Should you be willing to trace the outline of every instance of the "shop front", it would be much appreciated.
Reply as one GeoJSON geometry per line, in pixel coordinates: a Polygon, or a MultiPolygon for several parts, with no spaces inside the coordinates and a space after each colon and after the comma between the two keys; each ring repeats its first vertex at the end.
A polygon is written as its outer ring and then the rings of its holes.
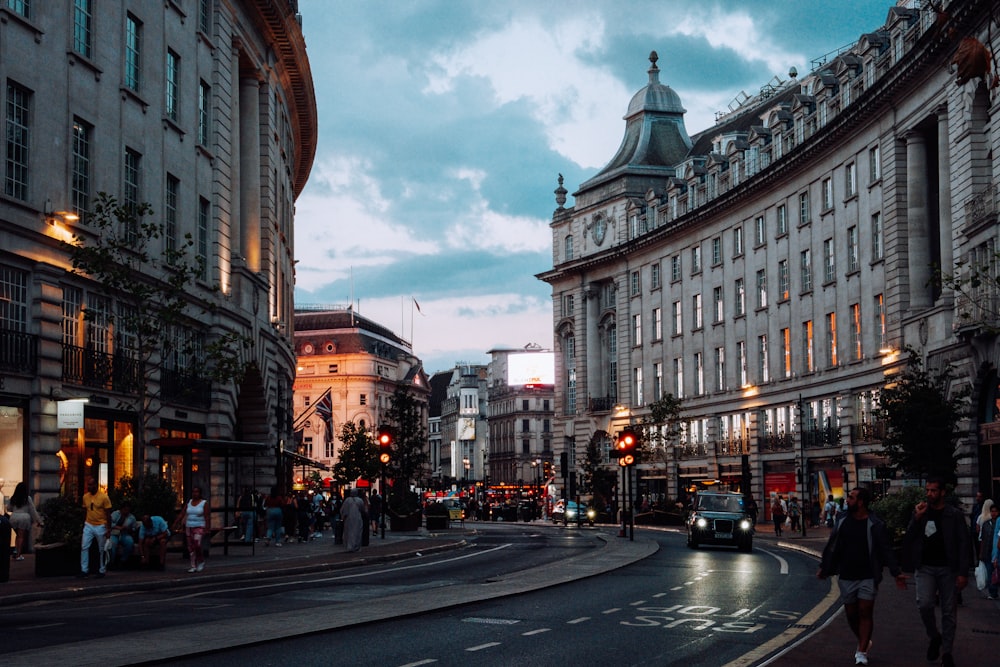
{"type": "Polygon", "coordinates": [[[5,507],[6,500],[12,494],[17,483],[27,479],[26,450],[27,435],[26,430],[26,403],[17,399],[0,398],[0,507],[5,507]]]}
{"type": "Polygon", "coordinates": [[[106,490],[124,477],[133,477],[136,472],[136,452],[134,438],[136,423],[134,414],[80,403],[82,422],[64,418],[64,413],[68,414],[73,411],[61,409],[76,407],[70,402],[60,403],[60,426],[59,430],[60,448],[56,455],[59,460],[59,493],[74,498],[80,498],[85,490],[87,480],[91,478],[97,479],[100,489],[106,490]]]}

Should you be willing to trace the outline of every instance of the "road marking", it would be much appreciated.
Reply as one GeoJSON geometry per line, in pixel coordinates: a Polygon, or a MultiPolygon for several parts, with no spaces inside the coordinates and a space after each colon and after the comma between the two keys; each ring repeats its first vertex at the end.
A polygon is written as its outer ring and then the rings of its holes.
{"type": "Polygon", "coordinates": [[[788,567],[788,563],[785,559],[778,555],[766,549],[762,548],[757,549],[775,558],[779,562],[780,568],[780,574],[785,575],[789,573],[788,567]]]}
{"type": "Polygon", "coordinates": [[[433,664],[439,661],[435,659],[427,659],[419,661],[407,663],[398,667],[418,667],[422,665],[433,664]]]}
{"type": "Polygon", "coordinates": [[[112,619],[123,618],[131,618],[152,615],[149,613],[137,613],[135,614],[129,614],[109,616],[108,618],[112,619]]]}
{"type": "Polygon", "coordinates": [[[790,626],[780,634],[770,640],[746,653],[736,660],[729,663],[723,667],[746,667],[753,664],[759,667],[764,667],[785,654],[820,631],[837,618],[839,614],[830,614],[826,622],[821,626],[813,629],[801,637],[813,625],[834,606],[839,603],[840,595],[835,576],[830,581],[830,588],[826,596],[794,625],[790,626]],[[782,649],[765,662],[757,662],[777,649],[782,649]]]}
{"type": "Polygon", "coordinates": [[[30,630],[46,628],[55,627],[65,625],[65,623],[59,622],[57,623],[52,623],[40,625],[36,625],[17,627],[16,630],[30,630]]]}
{"type": "Polygon", "coordinates": [[[689,586],[697,582],[693,581],[686,581],[688,582],[684,582],[683,586],[689,586]]]}
{"type": "Polygon", "coordinates": [[[604,615],[615,613],[621,611],[621,608],[611,608],[602,612],[602,614],[606,614],[604,615]]]}
{"type": "MultiPolygon", "coordinates": [[[[351,579],[370,577],[391,572],[397,572],[428,567],[440,564],[453,562],[486,554],[511,547],[511,542],[488,549],[475,551],[475,552],[437,561],[424,562],[415,564],[374,571],[364,571],[348,574],[309,580],[313,583],[323,583],[351,579]]],[[[243,591],[285,587],[289,585],[288,581],[279,583],[263,584],[250,587],[235,587],[227,589],[216,589],[188,594],[164,599],[163,602],[181,600],[233,591],[243,591]]]]}
{"type": "Polygon", "coordinates": [[[645,600],[642,600],[638,601],[630,603],[630,606],[638,606],[646,603],[646,601],[645,600]]]}
{"type": "Polygon", "coordinates": [[[658,598],[663,597],[667,595],[667,593],[658,593],[651,596],[654,598],[658,598]]]}
{"type": "Polygon", "coordinates": [[[591,619],[591,617],[587,616],[583,616],[585,617],[578,617],[578,618],[567,621],[567,624],[578,624],[587,621],[591,619]]]}
{"type": "Polygon", "coordinates": [[[678,586],[670,589],[671,591],[675,591],[682,590],[683,588],[683,586],[678,586]]]}
{"type": "Polygon", "coordinates": [[[531,636],[544,633],[551,631],[551,628],[542,628],[533,630],[522,633],[522,636],[531,636]]]}
{"type": "Polygon", "coordinates": [[[500,642],[488,642],[490,643],[482,644],[477,646],[471,647],[466,648],[465,651],[470,652],[474,652],[497,646],[501,644],[500,642]]]}
{"type": "Polygon", "coordinates": [[[512,625],[520,623],[520,620],[514,619],[493,618],[475,617],[462,618],[462,622],[487,624],[502,625],[512,625]]]}

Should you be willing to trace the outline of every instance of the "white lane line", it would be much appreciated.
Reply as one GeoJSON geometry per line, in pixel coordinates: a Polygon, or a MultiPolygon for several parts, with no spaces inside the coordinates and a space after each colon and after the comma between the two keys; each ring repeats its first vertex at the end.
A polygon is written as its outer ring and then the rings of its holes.
{"type": "Polygon", "coordinates": [[[639,606],[646,603],[646,600],[639,600],[641,601],[637,601],[630,603],[630,606],[639,606]]]}
{"type": "Polygon", "coordinates": [[[663,597],[667,595],[667,593],[658,593],[651,596],[654,598],[659,598],[663,597]]]}
{"type": "Polygon", "coordinates": [[[788,562],[782,557],[777,554],[770,551],[766,549],[758,547],[758,551],[759,550],[775,558],[779,563],[780,568],[779,571],[780,575],[785,575],[789,574],[788,562]]]}
{"type": "Polygon", "coordinates": [[[466,648],[465,651],[470,652],[474,652],[497,646],[501,644],[500,642],[491,642],[475,646],[466,648]]]}
{"type": "MultiPolygon", "coordinates": [[[[511,547],[513,544],[507,543],[489,549],[479,550],[471,553],[431,562],[424,562],[411,565],[400,566],[384,570],[370,571],[364,571],[348,574],[309,580],[313,583],[321,583],[351,579],[370,577],[385,573],[405,571],[413,569],[430,567],[434,565],[453,562],[486,554],[511,547]]],[[[164,599],[165,602],[188,599],[232,591],[243,591],[285,587],[288,583],[279,583],[265,584],[249,587],[237,587],[226,589],[219,589],[188,594],[164,599]]]]}
{"type": "Polygon", "coordinates": [[[398,667],[418,667],[423,665],[432,664],[439,661],[435,659],[425,659],[420,661],[407,663],[398,667]]]}
{"type": "Polygon", "coordinates": [[[621,608],[611,608],[602,612],[602,614],[610,614],[615,613],[621,611],[621,608]]]}
{"type": "Polygon", "coordinates": [[[682,590],[683,588],[682,586],[678,586],[670,589],[671,591],[675,591],[682,590]]]}
{"type": "Polygon", "coordinates": [[[688,582],[684,582],[683,586],[689,586],[697,582],[693,581],[686,581],[688,582]]]}
{"type": "Polygon", "coordinates": [[[567,624],[577,624],[582,623],[591,619],[591,617],[585,616],[583,617],[578,617],[578,618],[567,621],[567,624]]]}
{"type": "Polygon", "coordinates": [[[53,623],[38,625],[25,626],[14,628],[19,631],[24,630],[32,630],[46,628],[56,627],[61,626],[66,624],[62,622],[56,622],[58,623],[53,623]]]}
{"type": "Polygon", "coordinates": [[[522,636],[531,636],[544,633],[551,631],[551,628],[541,628],[529,631],[522,633],[522,636]]]}

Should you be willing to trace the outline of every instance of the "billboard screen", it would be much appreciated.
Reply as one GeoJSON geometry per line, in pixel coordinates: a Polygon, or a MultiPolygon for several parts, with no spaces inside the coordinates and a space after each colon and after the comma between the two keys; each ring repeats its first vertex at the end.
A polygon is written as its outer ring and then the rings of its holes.
{"type": "Polygon", "coordinates": [[[554,385],[554,352],[533,352],[531,353],[515,353],[508,355],[507,361],[508,369],[508,376],[507,381],[509,386],[530,385],[554,385]]]}

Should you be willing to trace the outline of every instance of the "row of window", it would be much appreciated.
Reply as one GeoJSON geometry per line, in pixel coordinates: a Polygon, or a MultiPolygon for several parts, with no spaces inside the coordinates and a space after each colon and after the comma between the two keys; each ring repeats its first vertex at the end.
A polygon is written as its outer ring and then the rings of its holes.
{"type": "MultiPolygon", "coordinates": [[[[882,350],[886,344],[886,324],[883,294],[873,296],[871,320],[865,320],[860,303],[850,305],[848,327],[847,352],[849,361],[858,361],[865,358],[865,321],[874,322],[869,339],[876,349],[868,351],[869,356],[882,350]]],[[[736,346],[736,377],[739,388],[771,382],[774,378],[768,336],[763,334],[757,337],[755,374],[751,375],[747,341],[737,341],[736,346]]],[[[670,389],[675,397],[682,398],[690,391],[692,395],[699,396],[707,393],[705,369],[706,364],[705,353],[699,350],[692,355],[690,387],[685,382],[685,360],[679,357],[672,360],[672,374],[673,384],[670,389]]],[[[802,322],[798,334],[799,354],[798,369],[801,374],[817,371],[816,336],[812,319],[802,322]]],[[[838,340],[837,313],[831,312],[824,317],[823,360],[826,367],[837,367],[841,362],[840,354],[844,344],[838,340]]],[[[716,347],[712,352],[713,373],[711,377],[711,391],[720,392],[729,390],[732,378],[727,368],[726,347],[716,347]]],[[[779,378],[791,378],[795,369],[793,358],[795,354],[791,328],[782,328],[779,333],[780,341],[779,378]]],[[[646,385],[642,367],[634,367],[632,374],[633,405],[644,406],[646,385]]],[[[662,397],[666,389],[663,383],[664,369],[662,361],[652,364],[651,390],[654,402],[662,397]]],[[[638,315],[633,319],[634,335],[640,336],[641,319],[638,315]]],[[[654,323],[658,322],[659,309],[654,309],[654,323]]]]}

